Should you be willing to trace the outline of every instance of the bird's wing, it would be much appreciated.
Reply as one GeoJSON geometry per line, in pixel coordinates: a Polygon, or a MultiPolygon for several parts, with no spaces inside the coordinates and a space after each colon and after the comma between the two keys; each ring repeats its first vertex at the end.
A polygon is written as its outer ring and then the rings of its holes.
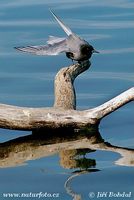
{"type": "Polygon", "coordinates": [[[66,40],[66,38],[62,38],[54,36],[49,36],[47,43],[47,44],[51,44],[52,45],[56,43],[58,43],[62,41],[66,40]]]}
{"type": "Polygon", "coordinates": [[[66,52],[69,50],[67,44],[67,40],[65,38],[61,40],[61,37],[59,40],[57,37],[57,39],[53,37],[53,38],[50,39],[50,37],[47,43],[49,44],[47,45],[32,46],[20,47],[15,47],[16,50],[17,48],[17,50],[33,54],[40,55],[58,55],[59,53],[66,52]]]}
{"type": "Polygon", "coordinates": [[[51,13],[55,19],[59,24],[68,36],[73,34],[73,33],[69,27],[64,24],[61,20],[62,19],[60,19],[55,15],[51,9],[49,9],[51,13]]]}

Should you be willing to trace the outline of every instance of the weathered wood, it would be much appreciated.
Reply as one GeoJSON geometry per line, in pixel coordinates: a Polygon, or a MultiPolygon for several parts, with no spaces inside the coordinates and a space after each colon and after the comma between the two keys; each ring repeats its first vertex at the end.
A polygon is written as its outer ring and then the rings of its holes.
{"type": "Polygon", "coordinates": [[[93,115],[95,117],[93,118],[101,119],[107,115],[113,112],[118,109],[122,106],[132,101],[134,101],[134,87],[133,87],[129,89],[112,99],[105,103],[97,107],[92,109],[93,110],[87,110],[87,114],[89,117],[90,119],[90,113],[92,118],[93,115]]]}
{"type": "Polygon", "coordinates": [[[91,119],[87,117],[86,116],[84,111],[66,110],[62,109],[48,108],[30,108],[11,106],[1,104],[0,107],[0,127],[5,128],[11,129],[28,130],[32,130],[42,128],[49,128],[54,129],[62,127],[69,128],[80,128],[84,127],[89,124],[94,124],[96,123],[96,119],[91,119]]]}
{"type": "Polygon", "coordinates": [[[73,84],[76,77],[80,74],[88,69],[89,69],[90,65],[91,65],[90,61],[84,61],[86,62],[82,62],[82,64],[77,63],[74,65],[68,66],[70,67],[63,68],[58,72],[55,78],[55,85],[54,83],[55,89],[55,99],[54,106],[55,108],[72,109],[76,109],[76,98],[75,89],[73,84]]]}
{"type": "Polygon", "coordinates": [[[95,108],[87,110],[80,111],[76,110],[76,101],[75,90],[73,84],[75,79],[79,74],[83,72],[89,68],[91,64],[88,60],[80,64],[78,63],[66,68],[61,69],[57,75],[55,79],[55,99],[54,106],[49,108],[34,108],[20,107],[8,105],[0,104],[0,127],[10,129],[26,130],[51,129],[68,128],[77,129],[81,129],[85,127],[92,127],[97,126],[102,118],[107,115],[116,110],[125,104],[129,102],[134,100],[134,88],[130,88],[130,89],[122,93],[118,96],[103,104],[95,108]]]}
{"type": "Polygon", "coordinates": [[[83,111],[69,110],[60,109],[56,108],[31,108],[12,106],[8,105],[0,104],[0,127],[3,128],[13,129],[26,130],[32,130],[42,128],[51,128],[53,129],[62,127],[69,128],[83,128],[87,126],[91,126],[97,124],[102,118],[115,110],[119,108],[123,105],[133,100],[134,100],[134,88],[131,88],[118,96],[103,104],[102,105],[95,108],[83,111]]]}

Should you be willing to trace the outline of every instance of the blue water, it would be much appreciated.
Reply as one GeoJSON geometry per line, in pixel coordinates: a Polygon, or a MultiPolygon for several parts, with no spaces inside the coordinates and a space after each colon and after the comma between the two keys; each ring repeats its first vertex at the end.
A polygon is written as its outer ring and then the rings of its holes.
{"type": "MultiPolygon", "coordinates": [[[[48,9],[51,8],[59,15],[72,30],[91,43],[101,53],[92,56],[91,60],[92,64],[89,70],[80,75],[75,82],[77,98],[77,109],[85,109],[97,106],[126,90],[133,86],[134,78],[133,72],[134,58],[134,11],[134,4],[132,0],[103,0],[99,1],[83,0],[66,1],[54,0],[0,0],[0,103],[22,106],[37,107],[48,107],[53,105],[54,98],[53,91],[54,93],[53,81],[56,74],[61,67],[70,65],[71,61],[64,56],[66,55],[40,57],[17,52],[13,47],[18,46],[45,44],[49,35],[64,37],[64,33],[53,19],[48,9]]],[[[3,192],[34,192],[60,193],[60,200],[74,199],[67,192],[64,185],[68,178],[71,177],[75,169],[66,169],[59,164],[59,154],[57,154],[32,160],[30,154],[26,165],[22,165],[23,161],[19,167],[10,167],[6,168],[2,167],[0,170],[0,198],[3,199],[3,192]]],[[[133,192],[133,188],[134,170],[133,165],[129,166],[124,166],[116,165],[115,161],[119,159],[120,155],[114,152],[97,150],[91,153],[87,153],[87,157],[97,160],[95,169],[100,170],[90,173],[80,174],[72,179],[71,186],[76,193],[82,195],[82,199],[89,199],[88,194],[93,191],[96,195],[98,191],[107,192],[111,191],[128,192],[133,192]]],[[[131,102],[103,119],[99,127],[100,133],[104,139],[114,145],[130,148],[134,148],[134,136],[133,103],[131,102]]],[[[0,129],[0,143],[5,142],[20,136],[28,135],[30,132],[4,130],[0,129]]],[[[134,194],[129,199],[133,198],[134,194]]]]}

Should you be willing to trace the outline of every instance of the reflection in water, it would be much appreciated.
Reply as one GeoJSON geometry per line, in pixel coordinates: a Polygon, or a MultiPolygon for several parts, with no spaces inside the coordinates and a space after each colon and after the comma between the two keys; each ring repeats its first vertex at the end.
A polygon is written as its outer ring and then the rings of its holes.
{"type": "Polygon", "coordinates": [[[59,152],[60,160],[60,165],[64,168],[70,169],[75,168],[79,168],[81,170],[88,170],[88,168],[93,167],[95,167],[96,163],[97,162],[93,159],[88,159],[84,156],[88,153],[93,152],[93,150],[87,149],[71,149],[69,150],[62,150],[59,152]]]}
{"type": "Polygon", "coordinates": [[[82,200],[82,196],[79,194],[78,194],[74,191],[73,190],[71,186],[71,181],[78,176],[88,173],[99,171],[100,170],[95,169],[91,169],[89,170],[88,168],[87,170],[83,170],[77,171],[71,176],[68,178],[64,185],[65,188],[67,193],[74,198],[72,199],[75,200],[82,200]]]}
{"type": "Polygon", "coordinates": [[[48,134],[44,131],[46,133],[34,133],[31,135],[22,137],[5,142],[0,144],[0,166],[1,168],[18,166],[23,164],[30,160],[33,160],[53,155],[59,152],[60,161],[60,165],[64,168],[71,169],[75,169],[72,175],[67,180],[64,185],[67,193],[75,200],[82,200],[81,194],[76,194],[71,187],[71,181],[78,176],[84,174],[99,171],[95,168],[96,164],[96,160],[92,159],[86,158],[86,154],[89,154],[94,151],[99,150],[103,150],[115,152],[119,153],[122,157],[114,162],[118,165],[130,166],[134,166],[134,149],[124,148],[112,145],[104,141],[101,136],[98,130],[90,130],[82,132],[78,133],[78,132],[72,134],[69,132],[63,134],[67,136],[62,136],[62,132],[58,134],[48,132],[48,134]]]}
{"type": "Polygon", "coordinates": [[[115,164],[127,166],[134,166],[134,149],[131,149],[115,146],[108,143],[103,140],[100,134],[97,130],[90,130],[78,133],[73,133],[67,132],[65,137],[60,132],[58,135],[53,133],[43,133],[39,134],[39,133],[26,136],[11,140],[0,144],[0,167],[4,168],[7,167],[12,167],[21,165],[25,163],[30,160],[33,160],[48,156],[55,155],[53,154],[59,153],[60,159],[60,165],[65,168],[71,169],[74,168],[78,168],[81,170],[86,170],[96,165],[96,161],[92,159],[87,159],[85,154],[92,152],[96,150],[103,150],[115,152],[119,153],[122,157],[116,161],[115,160],[115,164]]]}

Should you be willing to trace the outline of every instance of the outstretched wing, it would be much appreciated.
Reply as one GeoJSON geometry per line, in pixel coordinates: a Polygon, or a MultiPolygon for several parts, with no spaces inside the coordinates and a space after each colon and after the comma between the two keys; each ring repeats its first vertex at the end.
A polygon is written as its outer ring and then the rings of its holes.
{"type": "Polygon", "coordinates": [[[55,19],[59,24],[61,27],[65,32],[68,36],[72,34],[73,34],[73,33],[69,27],[64,24],[61,20],[62,19],[58,19],[60,18],[56,16],[51,9],[49,9],[51,13],[55,19]]]}
{"type": "Polygon", "coordinates": [[[60,42],[66,40],[66,38],[64,38],[53,36],[49,36],[47,43],[47,44],[51,44],[52,45],[60,42]]]}
{"type": "Polygon", "coordinates": [[[14,48],[20,51],[29,53],[39,55],[58,55],[59,53],[66,52],[68,51],[67,42],[65,38],[57,38],[53,36],[50,36],[48,41],[48,45],[31,46],[21,47],[16,47],[14,48]]]}

